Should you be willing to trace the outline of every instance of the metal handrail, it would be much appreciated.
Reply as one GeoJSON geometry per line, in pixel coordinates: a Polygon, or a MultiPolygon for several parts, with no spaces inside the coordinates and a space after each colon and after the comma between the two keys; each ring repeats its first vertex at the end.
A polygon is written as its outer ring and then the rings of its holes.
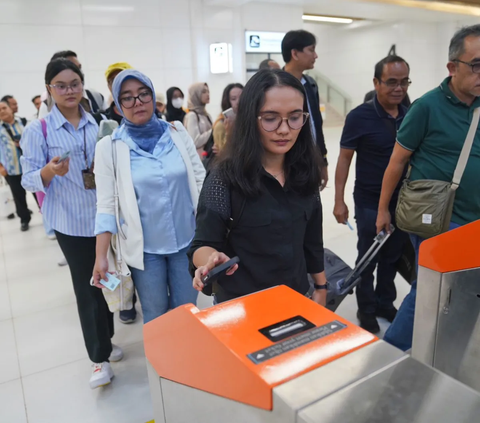
{"type": "Polygon", "coordinates": [[[326,96],[325,100],[344,118],[348,114],[352,107],[352,99],[347,93],[337,86],[329,79],[315,70],[308,72],[308,75],[312,77],[318,84],[321,98],[325,95],[326,96]]]}

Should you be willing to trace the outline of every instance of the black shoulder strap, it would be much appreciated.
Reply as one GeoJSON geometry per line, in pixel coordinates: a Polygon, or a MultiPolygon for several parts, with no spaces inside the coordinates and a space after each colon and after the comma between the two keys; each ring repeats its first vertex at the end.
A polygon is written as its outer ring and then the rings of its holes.
{"type": "Polygon", "coordinates": [[[23,126],[25,127],[27,124],[27,119],[23,117],[19,119],[21,120],[23,126]]]}
{"type": "Polygon", "coordinates": [[[14,134],[12,132],[10,127],[5,123],[3,123],[3,127],[5,128],[9,135],[11,140],[14,141],[14,134]]]}
{"type": "Polygon", "coordinates": [[[97,123],[99,126],[101,122],[103,119],[104,121],[102,114],[99,112],[95,113],[92,114],[92,115],[97,123]]]}
{"type": "Polygon", "coordinates": [[[100,108],[93,95],[90,91],[91,90],[86,90],[87,95],[92,105],[92,111],[97,112],[101,109],[100,108]]]}

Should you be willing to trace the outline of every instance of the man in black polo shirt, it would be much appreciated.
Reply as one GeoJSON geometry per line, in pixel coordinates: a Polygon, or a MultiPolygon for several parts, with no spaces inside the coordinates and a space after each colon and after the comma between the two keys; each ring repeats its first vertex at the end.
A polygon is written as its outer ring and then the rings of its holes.
{"type": "MultiPolygon", "coordinates": [[[[340,144],[341,148],[336,171],[335,184],[335,203],[334,214],[339,224],[346,224],[349,218],[349,211],[344,199],[344,193],[352,158],[357,152],[356,175],[354,194],[355,213],[358,235],[358,260],[362,258],[371,246],[376,235],[376,227],[377,213],[384,173],[388,165],[396,140],[396,134],[402,122],[407,110],[402,104],[410,84],[409,73],[409,66],[405,60],[397,56],[387,56],[375,66],[374,84],[376,93],[373,99],[351,111],[347,117],[340,144]]],[[[374,274],[376,263],[372,263],[362,274],[362,280],[356,291],[359,310],[357,314],[361,327],[373,333],[381,331],[375,317],[383,317],[392,323],[397,312],[393,304],[396,298],[396,291],[394,280],[396,273],[396,264],[401,255],[404,244],[408,238],[406,234],[396,230],[378,255],[377,284],[374,289],[374,274]]],[[[400,185],[398,185],[390,203],[392,214],[396,206],[400,185]]]]}

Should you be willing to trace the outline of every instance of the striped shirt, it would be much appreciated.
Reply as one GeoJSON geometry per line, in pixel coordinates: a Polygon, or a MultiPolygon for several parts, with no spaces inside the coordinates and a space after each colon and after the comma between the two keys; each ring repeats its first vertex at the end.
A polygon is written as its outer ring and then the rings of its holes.
{"type": "Polygon", "coordinates": [[[24,130],[24,127],[19,118],[15,118],[14,124],[9,124],[5,122],[0,122],[0,162],[5,168],[9,175],[22,175],[22,170],[20,162],[21,151],[19,147],[17,147],[11,135],[16,136],[21,136],[24,130]]]}
{"type": "Polygon", "coordinates": [[[82,237],[95,237],[94,233],[96,209],[96,190],[85,190],[83,181],[82,172],[86,167],[85,158],[84,138],[86,142],[86,150],[88,165],[92,166],[98,129],[97,125],[93,117],[81,108],[82,117],[77,129],[62,115],[56,105],[45,118],[47,129],[47,139],[44,138],[40,120],[34,121],[25,129],[21,143],[23,154],[21,161],[23,169],[22,185],[27,190],[33,192],[42,192],[46,193],[42,208],[43,217],[54,230],[66,235],[82,237]],[[55,176],[48,187],[44,187],[40,173],[42,168],[55,156],[60,156],[70,150],[70,157],[69,172],[63,177],[55,176]]]}

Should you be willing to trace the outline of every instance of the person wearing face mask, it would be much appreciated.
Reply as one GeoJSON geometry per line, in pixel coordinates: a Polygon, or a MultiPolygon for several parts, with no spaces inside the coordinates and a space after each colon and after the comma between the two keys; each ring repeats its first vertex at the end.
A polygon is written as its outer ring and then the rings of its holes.
{"type": "Polygon", "coordinates": [[[222,112],[213,127],[213,137],[214,143],[213,150],[214,154],[218,154],[224,147],[227,140],[227,135],[228,135],[238,109],[239,100],[243,90],[243,85],[239,83],[228,84],[223,93],[222,100],[222,112]]]}
{"type": "Polygon", "coordinates": [[[279,70],[262,70],[253,76],[246,85],[240,98],[234,131],[226,146],[222,159],[206,178],[199,202],[196,234],[189,253],[194,287],[200,291],[204,288],[201,278],[214,268],[228,261],[230,257],[238,256],[242,260],[215,284],[215,301],[221,302],[279,285],[284,284],[302,294],[307,294],[310,287],[307,274],[310,273],[315,282],[313,300],[322,305],[326,304],[327,283],[324,270],[324,253],[322,237],[322,207],[318,189],[321,179],[321,158],[313,142],[309,125],[305,91],[300,81],[289,73],[279,70]]]}
{"type": "Polygon", "coordinates": [[[172,87],[167,90],[166,120],[169,122],[173,122],[176,121],[183,122],[186,115],[186,113],[183,109],[184,101],[184,94],[180,88],[176,87],[172,87]]]}
{"type": "Polygon", "coordinates": [[[187,251],[193,238],[195,226],[195,216],[199,194],[206,174],[192,139],[179,121],[170,124],[158,118],[155,113],[156,98],[154,88],[150,79],[139,71],[127,70],[120,73],[115,79],[112,92],[116,106],[124,118],[122,125],[114,131],[112,135],[104,138],[97,143],[95,171],[97,187],[97,214],[96,218],[97,256],[93,274],[94,282],[98,288],[103,288],[100,281],[105,280],[108,269],[107,255],[112,235],[121,230],[125,237],[119,237],[125,262],[130,268],[143,310],[144,324],[182,304],[196,303],[197,294],[192,287],[188,267],[187,251]],[[120,216],[124,224],[118,229],[115,213],[115,183],[118,188],[120,216]]]}
{"type": "Polygon", "coordinates": [[[184,124],[187,130],[194,142],[198,153],[201,157],[203,156],[204,148],[212,133],[212,121],[211,117],[206,110],[206,106],[210,101],[210,94],[208,85],[205,83],[196,83],[191,86],[189,90],[189,99],[188,106],[189,110],[184,119],[184,124]]]}

